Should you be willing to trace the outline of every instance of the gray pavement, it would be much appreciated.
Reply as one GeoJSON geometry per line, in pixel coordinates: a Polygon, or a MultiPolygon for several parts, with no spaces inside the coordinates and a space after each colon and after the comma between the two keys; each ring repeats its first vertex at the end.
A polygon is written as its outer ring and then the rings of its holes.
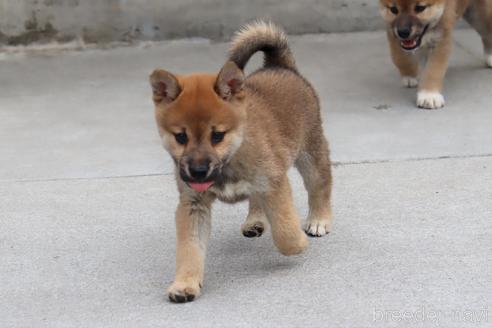
{"type": "MultiPolygon", "coordinates": [[[[202,298],[190,304],[178,305],[168,303],[163,292],[173,278],[175,241],[173,213],[177,200],[170,159],[161,148],[154,124],[147,75],[157,66],[179,73],[219,70],[227,45],[200,40],[176,41],[125,48],[63,52],[0,54],[0,327],[435,327],[491,327],[492,317],[492,70],[483,67],[479,38],[467,29],[456,33],[456,42],[445,90],[448,107],[435,112],[414,108],[415,91],[401,88],[395,68],[391,65],[383,32],[292,37],[292,45],[301,71],[313,82],[321,96],[326,134],[331,142],[334,171],[334,232],[327,237],[312,240],[309,250],[301,256],[287,258],[276,252],[269,234],[253,241],[242,237],[239,228],[246,214],[245,203],[233,206],[216,203],[213,215],[213,227],[202,298]]],[[[296,202],[301,216],[307,215],[306,196],[299,175],[291,173],[296,202]]]]}

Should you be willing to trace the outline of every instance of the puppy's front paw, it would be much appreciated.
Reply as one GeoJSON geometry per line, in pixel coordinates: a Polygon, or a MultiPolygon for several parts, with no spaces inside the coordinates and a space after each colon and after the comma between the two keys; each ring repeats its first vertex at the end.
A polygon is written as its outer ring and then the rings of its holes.
{"type": "Polygon", "coordinates": [[[170,302],[180,303],[191,302],[200,295],[200,283],[196,282],[182,282],[176,281],[168,288],[167,292],[170,302]]]}
{"type": "Polygon", "coordinates": [[[308,219],[304,227],[305,232],[310,236],[313,237],[321,237],[328,234],[331,230],[331,220],[326,219],[324,220],[308,219]]]}
{"type": "Polygon", "coordinates": [[[244,236],[250,238],[256,237],[260,237],[263,233],[265,229],[264,223],[260,221],[252,222],[247,221],[247,222],[242,225],[241,229],[244,236]]]}
{"type": "Polygon", "coordinates": [[[419,108],[430,109],[438,109],[444,107],[445,103],[444,97],[443,97],[441,93],[434,91],[427,91],[423,90],[418,92],[417,97],[417,105],[419,108]]]}
{"type": "Polygon", "coordinates": [[[402,85],[407,88],[414,88],[418,86],[418,79],[414,77],[407,76],[403,76],[401,82],[402,80],[402,85]]]}

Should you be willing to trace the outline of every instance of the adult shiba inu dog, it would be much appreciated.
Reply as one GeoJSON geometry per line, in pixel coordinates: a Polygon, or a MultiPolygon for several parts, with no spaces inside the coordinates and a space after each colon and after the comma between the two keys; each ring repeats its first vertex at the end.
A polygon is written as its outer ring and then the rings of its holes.
{"type": "Polygon", "coordinates": [[[154,71],[150,77],[157,124],[164,146],[175,161],[177,186],[180,193],[180,199],[176,214],[177,242],[176,273],[175,282],[167,289],[170,300],[176,302],[192,301],[200,294],[204,273],[204,261],[211,220],[211,206],[215,199],[230,203],[249,199],[249,212],[241,232],[247,237],[260,236],[269,225],[275,245],[283,255],[300,254],[309,245],[294,206],[292,192],[287,175],[288,168],[295,166],[299,170],[308,193],[309,213],[304,229],[310,236],[323,236],[331,230],[332,216],[330,201],[332,181],[328,145],[323,133],[318,98],[313,88],[299,73],[288,45],[285,33],[271,23],[258,22],[245,26],[233,39],[229,59],[218,74],[195,74],[187,76],[175,75],[160,69],[154,71]],[[243,70],[251,56],[258,51],[264,52],[264,67],[245,78],[243,70]]]}
{"type": "Polygon", "coordinates": [[[484,46],[486,63],[492,68],[492,0],[380,0],[381,13],[388,25],[388,38],[393,61],[399,70],[402,78],[403,85],[407,87],[418,87],[417,102],[418,107],[429,109],[435,109],[443,107],[445,103],[442,93],[443,80],[448,66],[448,60],[452,45],[452,30],[457,20],[462,16],[478,31],[482,38],[484,46]],[[419,61],[422,56],[427,57],[427,63],[421,74],[420,83],[417,79],[419,72],[419,61]]]}

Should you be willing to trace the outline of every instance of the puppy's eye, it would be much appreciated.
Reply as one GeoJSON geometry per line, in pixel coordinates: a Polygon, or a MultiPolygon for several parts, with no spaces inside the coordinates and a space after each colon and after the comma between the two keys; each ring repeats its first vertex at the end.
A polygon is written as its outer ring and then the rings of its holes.
{"type": "Polygon", "coordinates": [[[427,7],[428,6],[422,5],[416,5],[415,8],[415,12],[418,13],[422,13],[427,7]]]}
{"type": "Polygon", "coordinates": [[[391,12],[392,13],[395,15],[397,15],[399,12],[398,8],[396,6],[393,6],[389,7],[389,9],[391,12]]]}
{"type": "Polygon", "coordinates": [[[225,132],[221,132],[213,131],[211,137],[211,141],[214,145],[219,143],[224,140],[225,132]]]}
{"type": "Polygon", "coordinates": [[[182,145],[186,145],[188,141],[188,138],[186,133],[184,132],[180,132],[182,133],[178,133],[174,134],[175,138],[178,143],[182,145]]]}

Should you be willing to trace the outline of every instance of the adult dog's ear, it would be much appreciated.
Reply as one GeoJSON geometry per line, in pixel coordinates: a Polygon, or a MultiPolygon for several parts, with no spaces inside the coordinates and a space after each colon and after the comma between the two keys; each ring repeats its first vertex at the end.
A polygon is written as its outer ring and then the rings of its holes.
{"type": "Polygon", "coordinates": [[[218,75],[215,86],[215,89],[218,95],[224,100],[229,101],[242,90],[244,82],[244,74],[240,68],[232,61],[228,61],[222,68],[218,75]]]}
{"type": "Polygon", "coordinates": [[[150,76],[149,80],[153,91],[153,99],[156,104],[164,103],[165,104],[169,103],[173,101],[178,97],[181,92],[181,88],[176,77],[172,74],[164,70],[156,69],[150,76]]]}

